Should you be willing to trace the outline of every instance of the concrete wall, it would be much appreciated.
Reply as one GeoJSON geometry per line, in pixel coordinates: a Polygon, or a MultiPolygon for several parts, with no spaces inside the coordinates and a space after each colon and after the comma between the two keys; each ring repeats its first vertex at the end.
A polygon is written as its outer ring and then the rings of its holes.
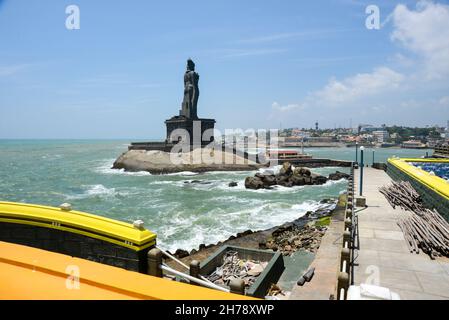
{"type": "Polygon", "coordinates": [[[425,205],[429,208],[433,209],[433,208],[437,209],[440,214],[449,222],[449,201],[445,198],[433,190],[429,188],[425,185],[416,180],[394,166],[388,162],[387,167],[387,172],[392,179],[398,181],[400,180],[405,181],[409,181],[416,190],[421,196],[425,205]]]}
{"type": "Polygon", "coordinates": [[[15,243],[60,253],[126,269],[143,273],[147,273],[147,253],[149,248],[138,251],[112,243],[94,238],[78,234],[55,229],[15,223],[0,222],[0,241],[15,243]]]}

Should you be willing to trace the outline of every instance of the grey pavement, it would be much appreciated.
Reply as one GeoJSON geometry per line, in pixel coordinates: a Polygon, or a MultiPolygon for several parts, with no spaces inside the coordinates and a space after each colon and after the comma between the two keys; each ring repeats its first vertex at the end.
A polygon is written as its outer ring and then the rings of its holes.
{"type": "MultiPolygon", "coordinates": [[[[390,289],[400,295],[401,299],[416,299],[420,300],[429,299],[449,299],[449,258],[438,258],[432,261],[429,256],[423,253],[410,253],[402,233],[396,222],[400,216],[411,214],[400,209],[393,209],[384,197],[377,189],[383,185],[388,184],[392,179],[383,171],[370,168],[364,168],[363,189],[363,195],[366,199],[368,207],[358,213],[360,242],[360,250],[356,252],[357,259],[354,273],[355,285],[363,283],[376,284],[390,289]]],[[[355,194],[359,196],[359,184],[360,170],[355,170],[355,194]]]]}

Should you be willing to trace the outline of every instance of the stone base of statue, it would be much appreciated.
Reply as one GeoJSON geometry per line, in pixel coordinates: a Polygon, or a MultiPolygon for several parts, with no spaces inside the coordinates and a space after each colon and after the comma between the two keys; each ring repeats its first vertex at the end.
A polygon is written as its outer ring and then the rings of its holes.
{"type": "Polygon", "coordinates": [[[187,118],[183,116],[175,116],[165,121],[166,127],[166,141],[169,143],[177,143],[181,140],[188,142],[192,146],[198,147],[202,147],[211,143],[214,141],[214,137],[213,133],[214,127],[216,121],[213,119],[207,119],[201,118],[193,119],[187,118]]]}
{"type": "Polygon", "coordinates": [[[202,118],[194,119],[190,119],[183,116],[175,116],[165,121],[166,127],[166,140],[162,142],[134,142],[127,148],[130,150],[148,150],[146,151],[157,150],[167,152],[171,151],[173,147],[181,141],[185,141],[190,146],[189,151],[200,147],[204,147],[215,141],[213,133],[214,127],[216,121],[213,119],[206,119],[202,118]]]}

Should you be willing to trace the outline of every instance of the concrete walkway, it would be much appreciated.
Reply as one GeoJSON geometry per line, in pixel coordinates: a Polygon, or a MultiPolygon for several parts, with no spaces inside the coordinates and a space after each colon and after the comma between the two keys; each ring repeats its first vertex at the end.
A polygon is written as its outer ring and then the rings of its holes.
{"type": "MultiPolygon", "coordinates": [[[[390,177],[383,171],[370,168],[364,168],[363,191],[368,208],[359,212],[360,251],[356,252],[355,282],[356,286],[362,283],[376,284],[389,288],[400,295],[401,299],[449,299],[449,258],[439,258],[432,261],[427,254],[420,252],[420,254],[410,253],[407,246],[402,233],[396,222],[399,216],[409,214],[400,209],[393,209],[382,194],[377,190],[381,186],[387,184],[391,181],[390,177]]],[[[355,195],[359,196],[359,184],[360,170],[355,170],[355,195]]]]}
{"type": "MultiPolygon", "coordinates": [[[[307,282],[302,286],[295,285],[292,290],[289,299],[294,300],[329,300],[332,295],[336,298],[335,296],[340,259],[340,254],[343,242],[342,237],[344,229],[344,204],[339,203],[338,207],[332,216],[329,228],[322,239],[319,249],[310,267],[315,267],[315,272],[313,277],[310,282],[307,282]]],[[[298,274],[298,279],[302,275],[298,274]]]]}

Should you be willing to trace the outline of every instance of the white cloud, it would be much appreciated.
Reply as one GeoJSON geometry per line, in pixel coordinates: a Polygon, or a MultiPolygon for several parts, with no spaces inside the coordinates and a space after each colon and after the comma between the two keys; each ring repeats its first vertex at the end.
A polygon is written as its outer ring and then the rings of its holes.
{"type": "Polygon", "coordinates": [[[380,67],[369,73],[360,73],[342,80],[343,81],[332,80],[322,89],[313,94],[324,104],[336,105],[351,102],[369,96],[383,93],[398,88],[403,81],[405,76],[387,67],[380,67]]]}
{"type": "Polygon", "coordinates": [[[418,114],[403,114],[403,110],[419,110],[421,118],[430,117],[441,112],[441,106],[445,107],[449,106],[449,96],[435,97],[435,90],[440,90],[447,87],[447,80],[449,76],[449,5],[436,3],[429,1],[419,1],[414,9],[409,9],[403,4],[397,5],[389,17],[393,24],[393,30],[390,36],[393,43],[402,47],[403,51],[395,53],[394,59],[389,62],[392,67],[386,65],[375,68],[372,72],[360,73],[341,79],[332,79],[320,89],[313,91],[300,101],[282,106],[274,102],[271,109],[285,112],[286,117],[289,111],[307,107],[309,112],[319,112],[324,115],[330,112],[335,115],[329,108],[339,107],[356,116],[363,116],[363,110],[380,111],[389,115],[401,113],[402,119],[390,119],[394,121],[417,118],[418,114]],[[421,113],[425,108],[426,114],[421,113]]]}
{"type": "Polygon", "coordinates": [[[296,110],[301,110],[305,108],[305,105],[303,104],[293,104],[281,105],[277,102],[273,102],[272,104],[272,108],[276,111],[280,112],[284,112],[296,110]]]}
{"type": "Polygon", "coordinates": [[[397,5],[393,12],[392,17],[394,28],[391,39],[422,58],[426,74],[427,79],[440,78],[449,75],[449,6],[444,4],[436,3],[429,1],[419,1],[416,6],[416,10],[409,10],[404,4],[397,5]]]}

